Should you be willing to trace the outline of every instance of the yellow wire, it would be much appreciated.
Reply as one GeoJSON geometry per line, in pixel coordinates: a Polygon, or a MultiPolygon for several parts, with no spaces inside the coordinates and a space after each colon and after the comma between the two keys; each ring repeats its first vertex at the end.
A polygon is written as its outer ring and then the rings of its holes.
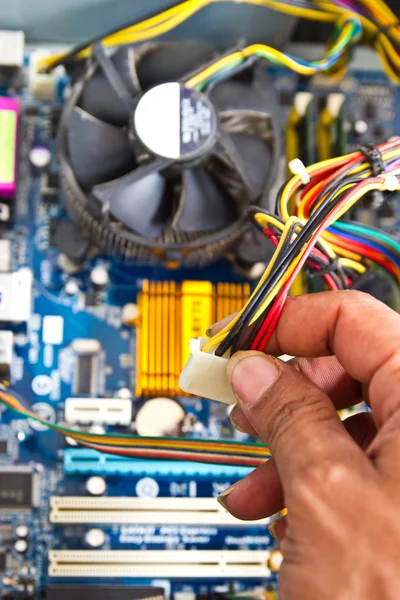
{"type": "MultiPolygon", "coordinates": [[[[359,263],[361,256],[340,247],[335,244],[337,237],[325,230],[334,222],[339,219],[367,193],[374,190],[385,190],[386,179],[383,175],[378,181],[368,182],[353,193],[351,197],[341,209],[327,220],[324,230],[318,241],[324,245],[324,249],[329,247],[330,256],[340,255],[339,263],[361,273],[365,272],[365,267],[359,263]]],[[[304,220],[293,216],[289,217],[284,225],[273,216],[260,213],[255,216],[257,220],[263,227],[271,224],[282,232],[281,239],[273,257],[249,301],[268,277],[271,271],[284,242],[287,238],[293,224],[303,225],[304,220]]],[[[268,307],[285,284],[290,278],[312,241],[311,239],[304,245],[281,278],[263,301],[250,322],[249,326],[255,323],[268,307]]],[[[247,305],[240,312],[221,332],[208,341],[203,348],[204,351],[210,351],[221,343],[237,322],[247,305]]],[[[351,188],[353,184],[347,184],[340,190],[336,194],[332,201],[345,190],[351,188]]],[[[400,281],[400,269],[393,265],[394,271],[398,280],[400,281]]],[[[293,180],[297,180],[295,175],[286,187],[293,188],[293,180]]],[[[316,164],[308,168],[309,173],[316,170],[316,164]]],[[[332,160],[324,161],[322,164],[332,164],[332,160]]],[[[388,151],[388,155],[396,151],[388,151]]],[[[397,189],[400,189],[399,183],[397,189]]]]}
{"type": "Polygon", "coordinates": [[[347,267],[361,274],[366,272],[366,267],[359,262],[358,261],[343,257],[338,259],[339,260],[339,264],[344,267],[347,267]]]}
{"type": "MultiPolygon", "coordinates": [[[[232,454],[238,452],[238,448],[222,442],[209,442],[206,440],[199,442],[192,442],[187,439],[178,440],[164,439],[157,439],[156,441],[152,439],[133,438],[125,437],[126,438],[110,437],[105,434],[100,436],[78,431],[73,431],[65,429],[64,432],[60,431],[63,435],[68,435],[76,439],[93,443],[99,443],[114,446],[130,446],[153,447],[154,446],[171,449],[183,449],[207,451],[211,451],[217,449],[226,453],[232,454]]],[[[25,414],[28,417],[38,417],[27,409],[14,397],[6,392],[0,391],[0,397],[10,406],[25,414]]],[[[240,448],[240,452],[249,455],[265,455],[266,449],[262,447],[249,446],[240,448]]],[[[49,423],[50,428],[53,423],[49,423]]]]}
{"type": "MultiPolygon", "coordinates": [[[[307,19],[318,21],[334,22],[340,19],[358,18],[361,23],[364,33],[372,39],[376,38],[375,46],[385,71],[396,83],[400,83],[400,75],[393,70],[392,65],[400,71],[400,58],[388,36],[379,29],[396,22],[396,17],[381,0],[365,0],[364,4],[376,17],[376,24],[368,18],[343,7],[321,0],[314,0],[321,10],[293,6],[274,0],[235,0],[241,3],[266,7],[276,11],[307,19]]],[[[229,2],[233,0],[187,0],[137,24],[127,27],[103,39],[103,43],[107,46],[117,46],[123,44],[140,42],[162,35],[174,28],[206,6],[219,2],[229,2]]],[[[291,68],[295,67],[298,72],[306,75],[314,72],[313,68],[300,65],[276,50],[264,47],[268,52],[291,68]]],[[[40,70],[47,70],[68,55],[68,52],[62,52],[43,59],[38,63],[40,70]]],[[[89,55],[92,47],[89,46],[77,55],[79,59],[89,55]]],[[[391,34],[400,42],[400,29],[394,27],[391,34]]],[[[344,35],[344,27],[340,36],[344,35]]]]}
{"type": "MultiPolygon", "coordinates": [[[[104,38],[103,43],[107,46],[115,46],[128,43],[135,43],[159,36],[169,31],[206,6],[219,2],[229,2],[233,0],[187,0],[186,2],[166,10],[150,18],[121,30],[104,38]]],[[[332,6],[328,5],[324,11],[315,10],[308,8],[304,8],[283,4],[275,0],[236,0],[241,3],[266,7],[276,11],[312,20],[332,22],[337,20],[338,15],[355,16],[352,12],[332,10],[332,6]]],[[[68,54],[68,52],[62,52],[43,59],[38,63],[39,69],[49,69],[57,62],[68,54]]],[[[90,54],[91,46],[89,46],[78,54],[79,59],[90,54]]],[[[290,65],[294,62],[282,54],[283,59],[290,65]]],[[[301,73],[311,73],[310,69],[303,67],[301,73]]],[[[281,57],[281,52],[275,55],[281,57]]],[[[346,34],[342,31],[341,36],[346,34]]]]}
{"type": "MultiPolygon", "coordinates": [[[[271,272],[281,249],[288,235],[292,223],[298,222],[297,217],[291,217],[288,221],[288,226],[282,235],[280,241],[268,266],[257,285],[249,300],[250,301],[258,291],[271,272]]],[[[242,310],[236,315],[230,323],[217,334],[208,340],[201,350],[208,352],[218,345],[224,339],[226,335],[236,323],[245,309],[245,305],[242,310]]]]}

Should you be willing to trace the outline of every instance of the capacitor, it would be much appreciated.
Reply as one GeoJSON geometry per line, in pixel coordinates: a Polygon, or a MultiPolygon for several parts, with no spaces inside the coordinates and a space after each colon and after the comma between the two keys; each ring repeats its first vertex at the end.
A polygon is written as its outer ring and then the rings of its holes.
{"type": "Polygon", "coordinates": [[[133,303],[129,303],[124,305],[122,309],[122,313],[121,320],[125,326],[132,327],[136,326],[139,315],[139,309],[137,304],[133,303]]]}
{"type": "Polygon", "coordinates": [[[65,439],[66,443],[70,446],[74,447],[78,445],[78,443],[75,439],[70,436],[66,436],[65,439]]]}
{"type": "Polygon", "coordinates": [[[70,295],[68,296],[73,296],[78,294],[79,292],[79,287],[77,283],[74,279],[69,279],[66,283],[64,289],[66,294],[70,295]]]}
{"type": "Polygon", "coordinates": [[[21,524],[16,526],[15,533],[18,538],[27,538],[29,533],[29,530],[27,526],[23,524],[21,524]]]}
{"type": "Polygon", "coordinates": [[[186,414],[184,409],[175,399],[159,397],[147,401],[139,410],[136,416],[135,425],[137,433],[142,436],[158,436],[171,435],[178,436],[182,434],[182,427],[186,414]]]}
{"type": "Polygon", "coordinates": [[[31,149],[29,155],[29,159],[33,167],[37,169],[44,169],[50,164],[51,160],[51,154],[50,150],[46,147],[42,146],[36,146],[31,149]]]}
{"type": "Polygon", "coordinates": [[[104,479],[102,477],[98,476],[94,476],[90,478],[89,478],[86,483],[86,490],[92,495],[99,496],[103,494],[106,490],[106,483],[104,479]]]}
{"type": "Polygon", "coordinates": [[[93,548],[98,548],[104,545],[106,538],[105,534],[103,530],[98,528],[93,528],[86,532],[84,538],[85,543],[89,546],[93,548]]]}
{"type": "Polygon", "coordinates": [[[359,119],[360,120],[355,121],[353,128],[354,128],[354,133],[359,136],[364,135],[368,132],[369,127],[367,122],[363,120],[359,119]]]}
{"type": "Polygon", "coordinates": [[[18,553],[22,554],[26,552],[28,547],[27,541],[24,539],[19,539],[15,542],[14,547],[14,548],[18,553]]]}
{"type": "Polygon", "coordinates": [[[90,433],[98,435],[104,435],[106,432],[105,428],[101,425],[97,424],[90,426],[89,431],[90,433]]]}
{"type": "Polygon", "coordinates": [[[123,387],[125,388],[121,388],[115,393],[115,397],[119,398],[120,399],[130,399],[132,398],[132,394],[129,388],[123,387]]]}
{"type": "Polygon", "coordinates": [[[196,595],[194,591],[186,590],[182,590],[174,593],[174,597],[173,595],[174,600],[196,600],[196,595]]]}
{"type": "Polygon", "coordinates": [[[104,288],[108,284],[109,280],[109,275],[107,270],[104,266],[98,265],[92,269],[90,275],[90,279],[94,287],[99,289],[104,288]]]}

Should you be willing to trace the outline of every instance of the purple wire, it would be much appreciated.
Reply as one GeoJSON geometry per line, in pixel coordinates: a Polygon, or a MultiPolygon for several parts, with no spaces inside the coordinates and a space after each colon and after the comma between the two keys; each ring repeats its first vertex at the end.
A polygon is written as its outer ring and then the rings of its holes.
{"type": "Polygon", "coordinates": [[[353,4],[351,1],[352,0],[336,0],[336,4],[341,5],[345,8],[352,10],[353,12],[360,13],[360,10],[355,6],[353,4]]]}

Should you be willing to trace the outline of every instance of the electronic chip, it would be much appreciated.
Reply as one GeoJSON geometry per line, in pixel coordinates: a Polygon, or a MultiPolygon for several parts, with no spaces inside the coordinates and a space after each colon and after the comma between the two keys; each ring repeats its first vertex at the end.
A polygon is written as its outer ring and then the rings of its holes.
{"type": "Polygon", "coordinates": [[[49,585],[46,590],[46,600],[163,600],[165,594],[163,588],[148,586],[139,587],[133,586],[105,586],[101,585],[95,586],[85,586],[55,585],[49,585]]]}
{"type": "Polygon", "coordinates": [[[0,510],[28,510],[36,506],[38,502],[38,475],[29,467],[16,466],[12,467],[0,467],[0,510]]]}
{"type": "Polygon", "coordinates": [[[0,439],[0,455],[6,455],[8,452],[8,440],[4,439],[0,439]]]}
{"type": "Polygon", "coordinates": [[[5,551],[4,550],[0,550],[0,573],[4,572],[6,570],[7,566],[7,555],[5,551]]]}

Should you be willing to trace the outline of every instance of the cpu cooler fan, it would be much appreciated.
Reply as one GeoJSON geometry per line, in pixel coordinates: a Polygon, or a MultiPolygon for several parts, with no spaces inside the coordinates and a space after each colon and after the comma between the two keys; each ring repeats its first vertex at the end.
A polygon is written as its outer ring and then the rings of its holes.
{"type": "Polygon", "coordinates": [[[262,198],[273,175],[277,144],[274,93],[261,66],[252,59],[238,70],[209,84],[203,93],[184,85],[188,77],[202,69],[215,55],[209,47],[198,43],[166,42],[120,47],[110,56],[106,55],[100,43],[95,45],[92,60],[76,80],[62,116],[58,139],[59,156],[66,209],[103,252],[125,258],[154,259],[190,265],[206,264],[225,252],[240,237],[246,226],[246,210],[249,203],[262,198]]]}

